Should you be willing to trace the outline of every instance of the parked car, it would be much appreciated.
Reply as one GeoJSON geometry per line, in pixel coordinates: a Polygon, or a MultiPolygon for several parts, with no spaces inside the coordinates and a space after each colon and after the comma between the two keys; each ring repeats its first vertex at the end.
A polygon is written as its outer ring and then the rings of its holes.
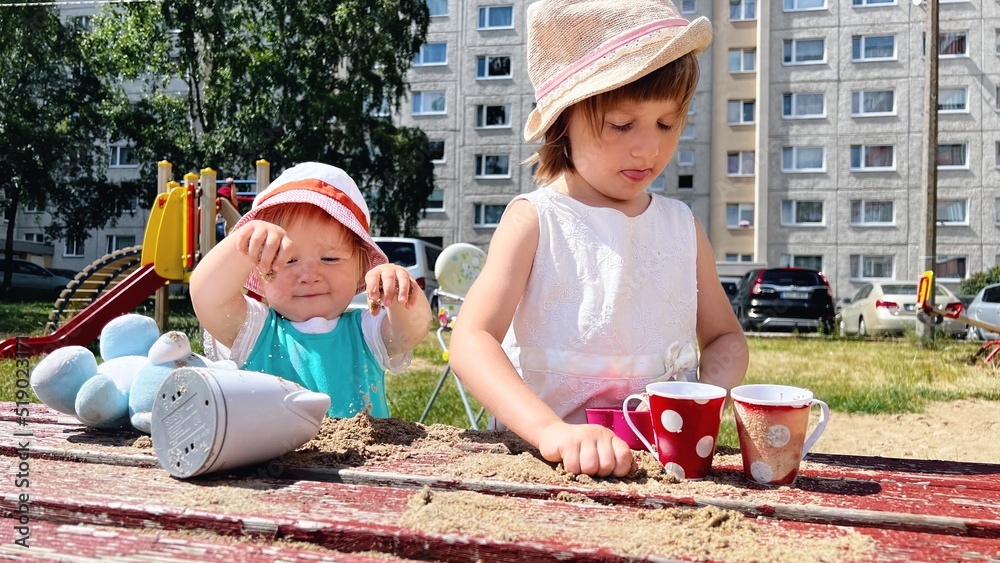
{"type": "MultiPolygon", "coordinates": [[[[71,280],[71,278],[55,274],[43,267],[30,261],[14,258],[11,285],[14,297],[52,299],[56,299],[71,280]]],[[[0,269],[4,262],[0,259],[0,269]]],[[[0,276],[2,276],[2,270],[0,270],[0,276]]]]}
{"type": "Polygon", "coordinates": [[[738,276],[720,276],[720,282],[732,306],[735,314],[736,308],[732,302],[738,291],[740,279],[738,276]]]}
{"type": "Polygon", "coordinates": [[[753,269],[740,278],[738,291],[732,302],[737,317],[744,330],[784,329],[832,331],[835,319],[831,287],[822,271],[802,268],[786,267],[781,268],[753,269]]]}
{"type": "MultiPolygon", "coordinates": [[[[855,293],[853,297],[843,299],[838,321],[840,336],[856,334],[861,336],[883,334],[902,334],[905,330],[914,328],[916,323],[916,308],[918,282],[896,281],[864,283],[855,293]]],[[[944,286],[937,285],[934,300],[936,307],[953,312],[961,313],[964,307],[960,299],[944,286]]],[[[946,317],[937,329],[950,336],[959,336],[965,333],[967,325],[946,317]]]]}
{"type": "MultiPolygon", "coordinates": [[[[439,246],[417,238],[395,237],[373,237],[374,241],[385,253],[390,263],[398,264],[407,268],[418,284],[424,291],[433,312],[437,310],[437,298],[433,291],[439,287],[434,271],[435,262],[443,249],[439,246]]],[[[368,308],[366,293],[358,293],[348,306],[348,310],[368,308]]]]}
{"type": "MultiPolygon", "coordinates": [[[[993,284],[985,287],[976,294],[968,306],[966,315],[969,318],[1000,327],[1000,284],[993,284]]],[[[967,330],[967,337],[974,340],[995,339],[1000,338],[1000,333],[991,331],[968,325],[967,330]]]]}

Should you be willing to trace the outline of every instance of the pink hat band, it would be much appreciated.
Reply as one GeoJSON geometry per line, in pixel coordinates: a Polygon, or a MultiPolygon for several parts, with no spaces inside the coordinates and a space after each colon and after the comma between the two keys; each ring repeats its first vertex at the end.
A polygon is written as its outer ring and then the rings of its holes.
{"type": "Polygon", "coordinates": [[[330,198],[347,208],[357,220],[364,231],[369,231],[368,217],[348,194],[334,186],[318,179],[310,178],[293,181],[271,189],[261,194],[254,206],[260,206],[272,197],[291,190],[307,190],[330,198]]]}

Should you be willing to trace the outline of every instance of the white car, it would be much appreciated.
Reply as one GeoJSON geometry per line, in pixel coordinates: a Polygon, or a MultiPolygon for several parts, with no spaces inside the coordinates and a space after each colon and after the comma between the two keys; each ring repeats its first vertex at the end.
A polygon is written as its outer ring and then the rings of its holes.
{"type": "MultiPolygon", "coordinates": [[[[383,250],[390,262],[406,267],[425,293],[432,311],[437,312],[437,297],[433,292],[438,288],[438,284],[434,269],[436,261],[443,249],[437,245],[417,238],[397,237],[372,237],[376,244],[383,250]]],[[[358,293],[348,306],[348,310],[368,308],[367,299],[365,293],[358,293]]]]}
{"type": "MultiPolygon", "coordinates": [[[[902,334],[905,330],[915,328],[916,322],[917,283],[904,281],[866,282],[857,291],[853,297],[843,300],[839,316],[839,326],[841,336],[856,334],[863,336],[886,333],[902,334]]],[[[938,285],[936,291],[934,301],[937,309],[962,312],[962,301],[945,287],[938,285]]],[[[965,333],[966,325],[947,317],[938,328],[942,333],[952,336],[959,336],[965,333]]]]}
{"type": "MultiPolygon", "coordinates": [[[[985,287],[977,293],[968,306],[966,315],[970,319],[977,320],[1000,328],[1000,284],[993,284],[985,287]]],[[[996,339],[1000,338],[1000,333],[969,325],[967,331],[967,337],[972,340],[996,339]]]]}

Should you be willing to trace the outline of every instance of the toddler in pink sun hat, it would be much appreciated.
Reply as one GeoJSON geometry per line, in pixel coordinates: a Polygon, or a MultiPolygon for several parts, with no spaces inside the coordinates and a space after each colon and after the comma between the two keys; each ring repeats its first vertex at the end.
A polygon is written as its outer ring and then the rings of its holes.
{"type": "Polygon", "coordinates": [[[408,367],[414,348],[429,331],[431,312],[425,296],[407,269],[389,262],[369,234],[369,210],[357,185],[343,170],[326,164],[311,162],[290,167],[255,197],[251,210],[237,223],[232,232],[203,258],[191,276],[190,289],[196,314],[206,334],[206,355],[235,361],[242,370],[266,372],[331,396],[330,417],[349,417],[364,410],[377,417],[389,417],[384,390],[384,370],[399,373],[408,367]],[[345,311],[358,292],[367,292],[372,311],[345,311]],[[244,294],[243,288],[263,297],[266,304],[244,294]]]}

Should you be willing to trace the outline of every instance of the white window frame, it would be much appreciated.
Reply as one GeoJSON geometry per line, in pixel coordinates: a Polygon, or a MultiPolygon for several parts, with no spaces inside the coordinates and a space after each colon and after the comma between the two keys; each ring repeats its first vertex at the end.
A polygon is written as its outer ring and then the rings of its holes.
{"type": "MultiPolygon", "coordinates": [[[[443,90],[430,90],[428,91],[416,91],[412,92],[412,115],[416,116],[437,115],[447,115],[447,93],[443,90]],[[435,100],[439,98],[445,101],[443,109],[439,111],[435,111],[428,109],[424,109],[424,99],[432,95],[435,100]],[[418,103],[421,109],[418,112],[418,103]]],[[[429,106],[432,109],[435,101],[431,100],[429,106]]]]}
{"type": "Polygon", "coordinates": [[[44,243],[44,233],[26,232],[22,234],[22,240],[30,242],[44,243]]]}
{"type": "Polygon", "coordinates": [[[474,206],[473,227],[478,228],[484,228],[497,227],[499,223],[506,205],[496,204],[475,203],[474,206]],[[491,210],[496,212],[498,207],[500,212],[495,222],[487,222],[487,211],[491,210]]]}
{"type": "Polygon", "coordinates": [[[801,66],[826,64],[827,60],[826,38],[812,38],[804,39],[788,39],[783,41],[783,49],[782,62],[783,66],[801,66]],[[818,60],[798,60],[798,48],[801,43],[810,42],[815,42],[817,41],[821,43],[823,52],[822,58],[818,60]],[[789,51],[790,56],[790,60],[786,60],[786,51],[789,51]]]}
{"type": "Polygon", "coordinates": [[[744,74],[756,72],[756,48],[738,48],[728,50],[727,64],[728,72],[732,74],[744,74]],[[738,57],[739,64],[738,65],[739,68],[734,70],[733,66],[734,56],[738,57]],[[749,69],[746,65],[749,60],[749,69]]]}
{"type": "Polygon", "coordinates": [[[821,5],[812,7],[798,7],[798,4],[807,0],[783,0],[783,12],[801,12],[825,10],[827,6],[826,0],[821,0],[821,5]]]}
{"type": "Polygon", "coordinates": [[[825,146],[807,145],[805,146],[788,146],[782,147],[781,160],[781,171],[784,173],[821,173],[826,171],[825,164],[825,146]],[[808,149],[820,149],[822,165],[818,168],[802,168],[798,167],[798,163],[799,151],[808,149]],[[786,151],[791,151],[791,158],[793,167],[785,167],[785,157],[786,151]]]}
{"type": "Polygon", "coordinates": [[[896,101],[894,88],[884,90],[857,90],[851,92],[851,117],[870,117],[891,116],[896,115],[896,101]],[[887,92],[892,94],[892,109],[886,112],[880,111],[874,111],[866,112],[864,109],[866,96],[886,93],[887,92]],[[857,100],[858,111],[855,113],[855,100],[857,100]]]}
{"type": "Polygon", "coordinates": [[[431,17],[446,17],[448,14],[449,3],[448,0],[427,0],[426,4],[427,4],[431,17]],[[444,11],[442,12],[433,10],[432,4],[439,6],[443,3],[444,11]]]}
{"type": "Polygon", "coordinates": [[[779,213],[781,226],[794,227],[821,227],[825,226],[825,202],[821,200],[781,200],[779,213]],[[819,221],[798,222],[796,218],[799,206],[805,204],[819,204],[821,213],[821,217],[819,221]],[[791,215],[791,221],[786,221],[786,208],[791,215]]]}
{"type": "Polygon", "coordinates": [[[505,55],[485,55],[476,57],[476,80],[503,80],[512,78],[512,71],[513,61],[512,57],[505,55]],[[507,73],[494,75],[490,73],[491,62],[494,60],[503,60],[504,58],[507,62],[507,73]]]}
{"type": "Polygon", "coordinates": [[[970,167],[969,163],[970,157],[969,143],[961,143],[956,142],[952,143],[938,143],[938,161],[937,170],[968,170],[970,167]],[[942,147],[958,147],[958,146],[962,147],[962,154],[964,161],[962,164],[956,164],[944,165],[940,164],[940,151],[942,147]]]}
{"type": "Polygon", "coordinates": [[[726,205],[726,229],[741,229],[752,228],[754,225],[754,212],[755,208],[753,203],[732,203],[726,205]],[[735,211],[735,224],[732,220],[731,211],[735,211]]]}
{"type": "Polygon", "coordinates": [[[515,26],[514,16],[515,16],[513,5],[491,5],[489,6],[480,6],[478,10],[477,30],[490,30],[513,29],[515,26]],[[494,10],[509,10],[511,15],[510,20],[510,25],[502,26],[491,26],[489,23],[491,12],[494,10]]]}
{"type": "Polygon", "coordinates": [[[938,105],[938,114],[966,114],[970,112],[969,94],[970,94],[968,86],[948,88],[939,88],[938,105]],[[942,108],[942,101],[945,92],[962,92],[964,97],[963,103],[963,107],[959,109],[948,109],[942,108]]]}
{"type": "Polygon", "coordinates": [[[894,61],[898,59],[898,43],[894,34],[889,34],[885,35],[862,35],[852,36],[852,52],[851,61],[856,63],[894,61]],[[892,51],[891,55],[885,56],[874,56],[870,57],[866,56],[867,44],[870,40],[879,39],[884,39],[889,37],[892,41],[892,51]],[[859,54],[855,57],[855,51],[859,54]]]}
{"type": "Polygon", "coordinates": [[[757,0],[729,0],[729,21],[752,21],[757,19],[757,11],[759,7],[757,4],[757,0]],[[734,17],[733,13],[734,6],[738,14],[734,17]]]}
{"type": "Polygon", "coordinates": [[[683,14],[689,14],[696,13],[697,9],[697,0],[681,0],[680,5],[680,12],[683,14]]]}
{"type": "Polygon", "coordinates": [[[940,32],[938,50],[939,48],[939,58],[968,58],[970,54],[969,32],[966,30],[958,31],[940,32]],[[964,52],[956,54],[946,54],[941,52],[946,44],[945,42],[952,37],[957,39],[959,37],[964,37],[964,52]]]}
{"type": "Polygon", "coordinates": [[[850,154],[849,152],[850,164],[849,168],[851,171],[870,172],[877,172],[892,171],[896,170],[896,154],[895,145],[891,144],[856,144],[850,146],[850,154]],[[892,154],[892,161],[890,165],[886,166],[881,166],[867,165],[867,154],[870,149],[880,149],[886,147],[891,148],[892,154]],[[857,150],[860,158],[856,165],[854,160],[855,150],[857,150]]]}
{"type": "Polygon", "coordinates": [[[507,179],[511,178],[511,166],[509,154],[476,154],[474,157],[474,179],[507,179]],[[499,174],[486,174],[487,160],[491,158],[502,159],[506,159],[506,172],[499,174]]]}
{"type": "Polygon", "coordinates": [[[416,67],[444,66],[448,64],[448,55],[447,42],[428,42],[423,44],[415,55],[412,65],[416,67]],[[425,48],[443,46],[444,46],[444,61],[439,61],[425,62],[426,54],[425,48]]]}
{"type": "Polygon", "coordinates": [[[878,255],[854,254],[850,257],[849,277],[853,281],[865,281],[894,280],[895,256],[891,255],[878,255]],[[889,272],[888,276],[865,275],[865,270],[873,269],[878,266],[883,267],[887,265],[889,272]],[[877,263],[882,261],[882,265],[877,263]]]}
{"type": "Polygon", "coordinates": [[[512,108],[512,104],[495,104],[485,105],[476,105],[475,129],[510,129],[512,126],[511,114],[512,108]],[[503,108],[505,118],[503,123],[499,125],[491,125],[487,124],[487,118],[492,108],[503,108]]]}
{"type": "Polygon", "coordinates": [[[995,29],[995,55],[1000,56],[1000,28],[996,28],[998,29],[995,29]]]}
{"type": "Polygon", "coordinates": [[[755,175],[755,151],[729,151],[727,154],[727,176],[732,177],[751,177],[755,175]],[[731,172],[729,166],[730,158],[734,156],[737,158],[738,168],[737,172],[731,172]],[[745,156],[749,154],[749,167],[752,169],[748,171],[744,169],[745,156]]]}
{"type": "Polygon", "coordinates": [[[132,235],[110,234],[105,236],[106,242],[106,254],[110,254],[118,250],[128,248],[136,245],[136,237],[132,235]],[[120,243],[129,239],[131,239],[131,244],[122,244],[120,243]]]}
{"type": "Polygon", "coordinates": [[[937,203],[936,217],[938,226],[968,226],[970,223],[969,208],[969,203],[968,199],[958,198],[938,198],[937,203]],[[957,206],[956,209],[960,209],[962,217],[958,220],[949,220],[943,219],[942,209],[946,209],[951,206],[957,206]]]}
{"type": "Polygon", "coordinates": [[[687,141],[695,139],[695,124],[689,121],[685,126],[678,139],[687,141]]]}
{"type": "Polygon", "coordinates": [[[850,201],[849,216],[849,223],[852,226],[867,227],[886,227],[895,225],[895,202],[892,200],[877,200],[859,199],[850,201]],[[871,220],[867,218],[867,204],[889,204],[892,218],[888,221],[871,220]],[[855,219],[855,205],[858,209],[859,219],[855,219]]]}
{"type": "MultiPolygon", "coordinates": [[[[690,167],[695,165],[696,153],[694,150],[688,149],[677,150],[677,162],[678,166],[690,167]]],[[[1000,146],[1000,143],[997,144],[1000,146]]]]}
{"type": "Polygon", "coordinates": [[[1000,227],[1000,198],[996,198],[995,201],[995,224],[1000,227]]]}
{"type": "Polygon", "coordinates": [[[661,193],[665,191],[666,185],[666,180],[665,176],[661,173],[654,178],[647,188],[647,191],[652,192],[661,193]]]}
{"type": "Polygon", "coordinates": [[[64,247],[62,257],[83,257],[85,253],[85,240],[73,239],[67,238],[64,247]]]}
{"type": "Polygon", "coordinates": [[[852,0],[852,7],[861,8],[883,7],[888,6],[894,6],[898,4],[897,0],[852,0]]]}
{"type": "Polygon", "coordinates": [[[825,92],[804,92],[800,93],[785,93],[782,97],[782,115],[783,119],[820,119],[826,117],[825,92]],[[822,109],[820,113],[814,114],[800,114],[796,113],[796,102],[800,97],[809,96],[817,96],[821,96],[822,104],[822,109]],[[786,113],[786,99],[790,100],[791,113],[786,113]]]}
{"type": "Polygon", "coordinates": [[[739,99],[735,100],[728,100],[727,105],[727,123],[730,125],[749,125],[755,123],[756,113],[756,100],[750,99],[739,99]],[[746,112],[749,107],[751,114],[751,119],[746,121],[746,112]],[[734,107],[736,108],[737,120],[732,120],[734,107]]]}
{"type": "Polygon", "coordinates": [[[823,270],[823,255],[786,254],[780,256],[779,267],[794,267],[814,269],[819,270],[823,270]]]}
{"type": "Polygon", "coordinates": [[[962,255],[939,255],[935,257],[936,263],[935,274],[938,280],[954,282],[959,282],[967,278],[969,273],[968,266],[968,256],[962,255]],[[965,272],[958,277],[948,277],[944,269],[940,265],[954,260],[958,261],[962,264],[961,269],[965,272]]]}
{"type": "Polygon", "coordinates": [[[995,168],[1000,169],[1000,141],[997,141],[995,147],[995,168]]]}
{"type": "Polygon", "coordinates": [[[129,144],[124,145],[113,145],[110,147],[111,151],[111,156],[109,164],[109,168],[121,169],[138,168],[139,164],[134,145],[129,144]],[[126,154],[131,151],[132,156],[136,158],[135,163],[130,163],[122,164],[123,154],[126,154]]]}
{"type": "Polygon", "coordinates": [[[432,212],[437,213],[446,211],[444,199],[444,190],[436,187],[432,190],[432,194],[426,199],[425,206],[422,211],[427,212],[432,212]],[[439,202],[441,203],[437,206],[433,207],[429,204],[439,202]],[[436,195],[441,197],[437,198],[434,198],[436,195]]]}
{"type": "Polygon", "coordinates": [[[737,263],[742,262],[752,262],[752,254],[746,253],[726,253],[724,261],[729,262],[733,262],[737,263]]]}

